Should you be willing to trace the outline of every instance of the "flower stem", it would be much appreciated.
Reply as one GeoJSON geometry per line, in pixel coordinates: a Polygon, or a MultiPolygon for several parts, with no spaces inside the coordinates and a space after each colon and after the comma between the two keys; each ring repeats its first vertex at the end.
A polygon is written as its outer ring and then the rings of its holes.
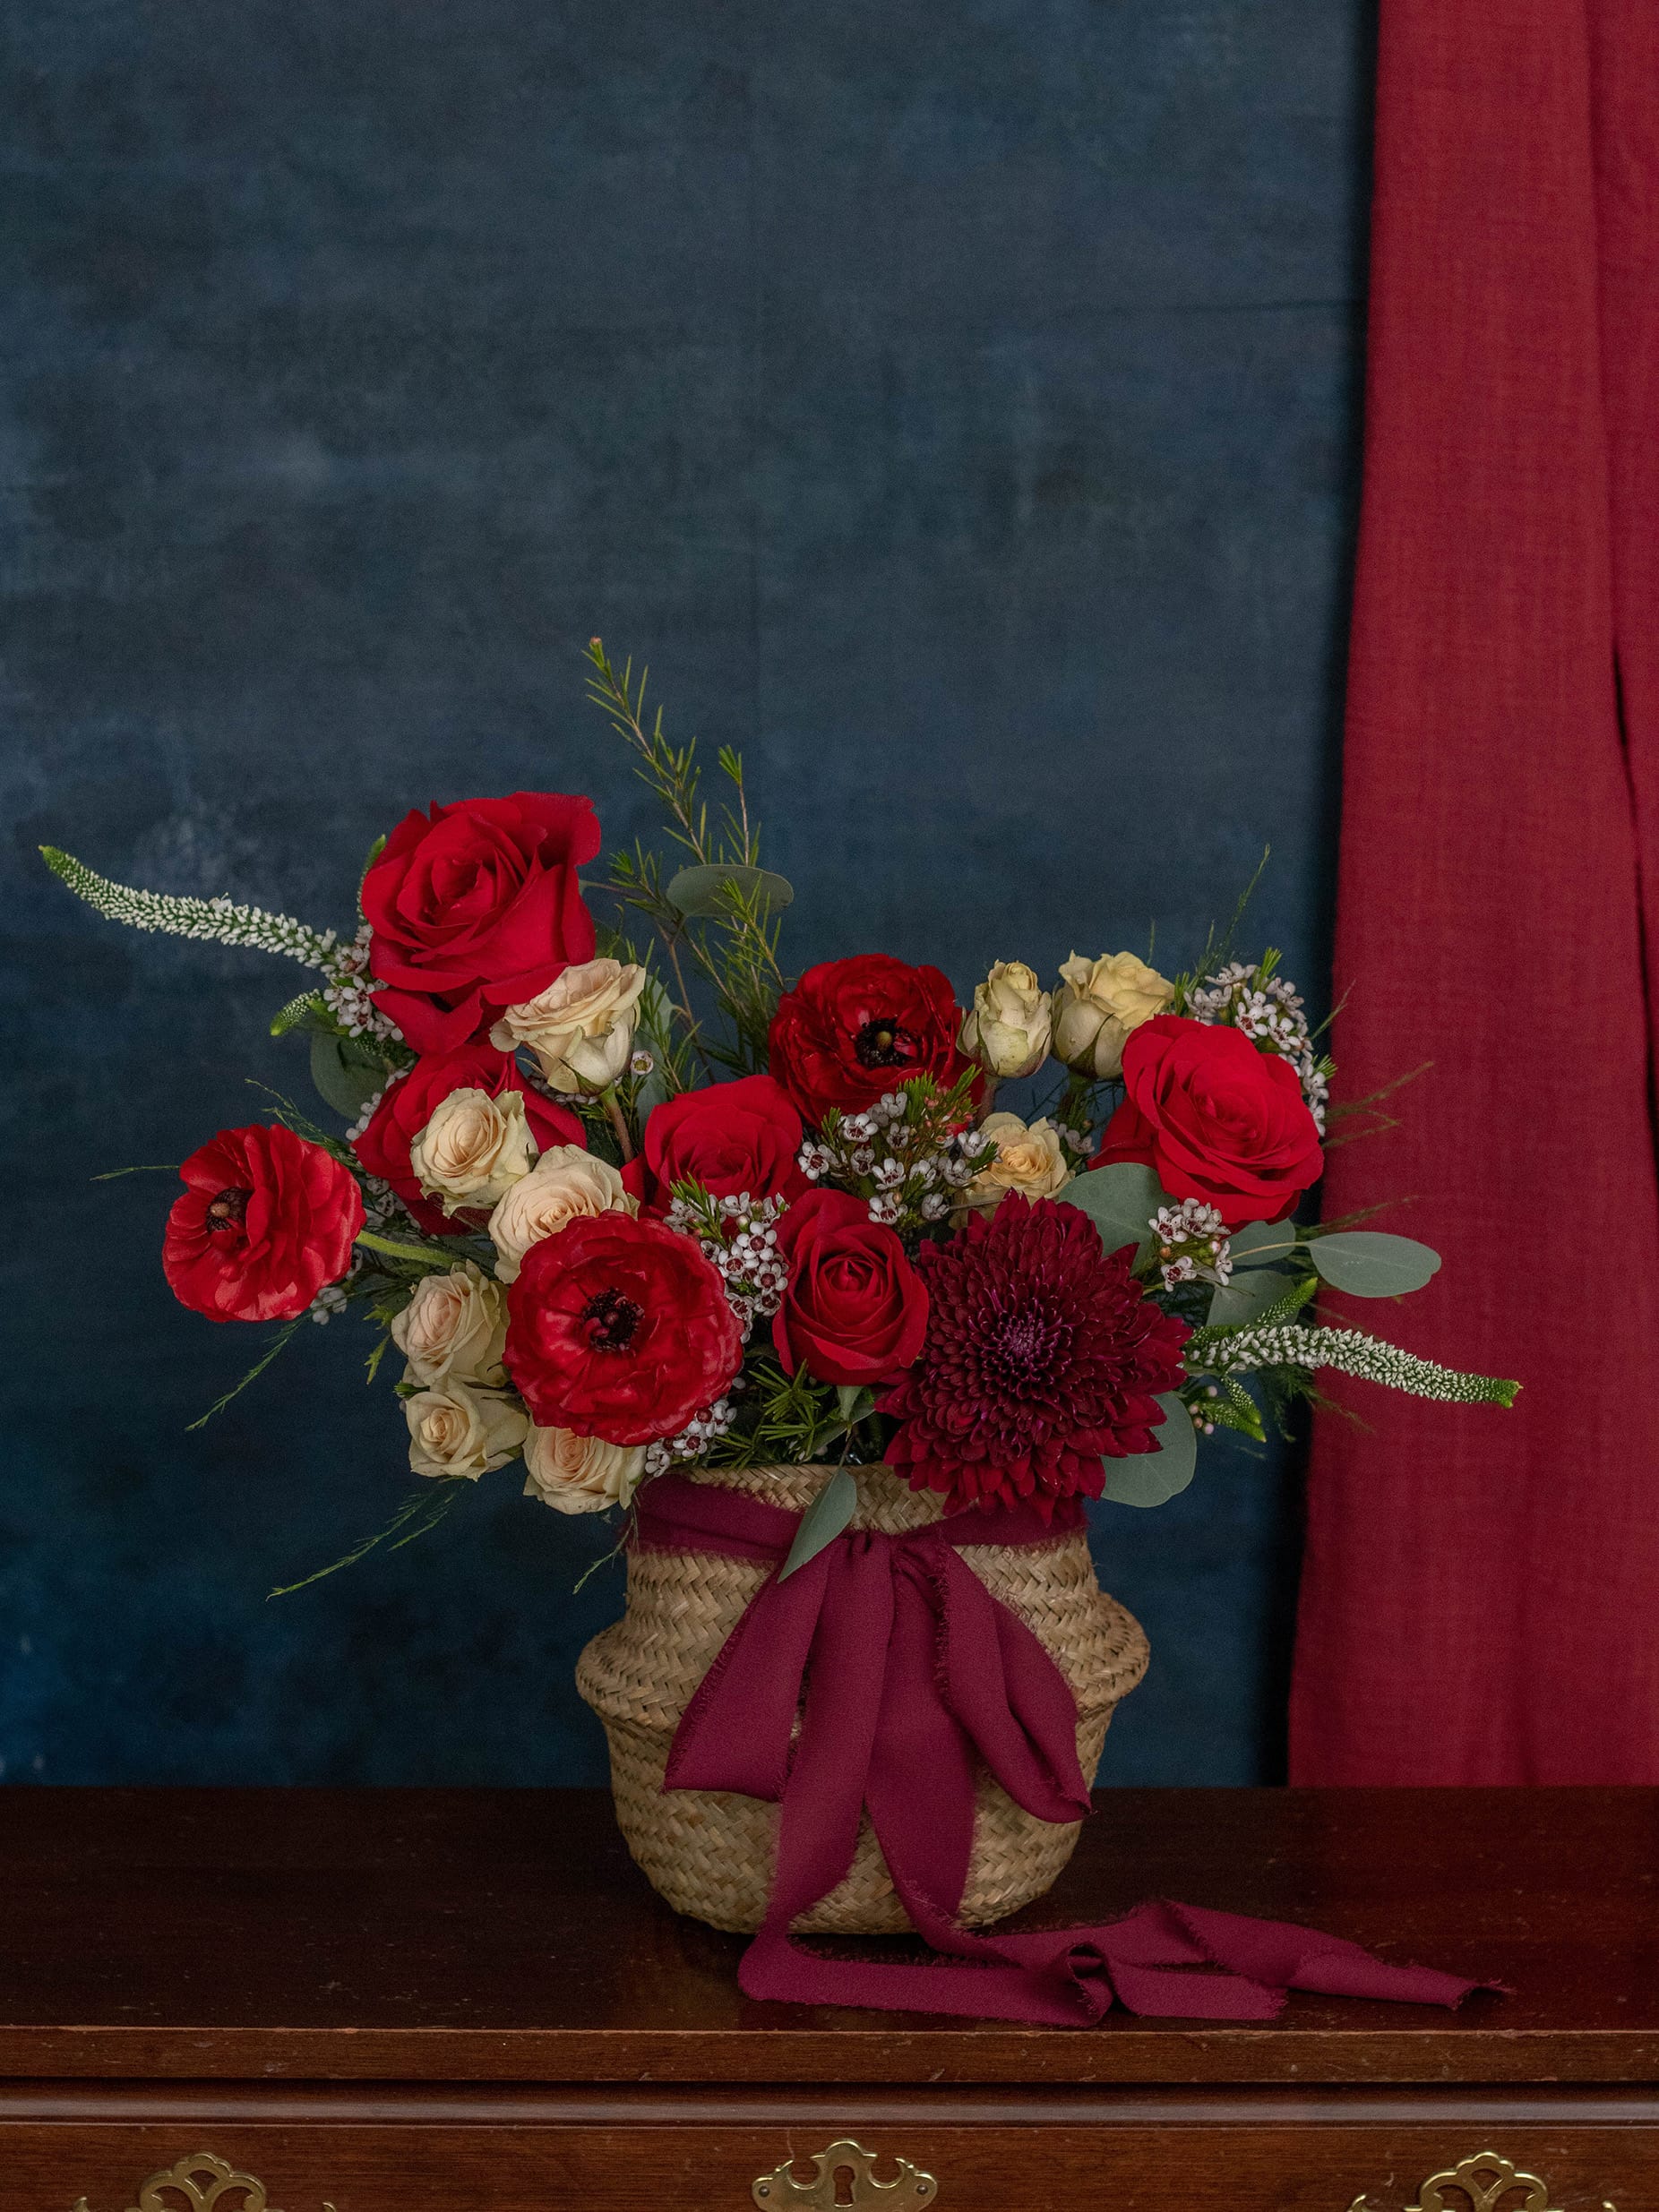
{"type": "Polygon", "coordinates": [[[365,1230],[359,1233],[355,1242],[374,1251],[405,1259],[430,1262],[441,1260],[447,1265],[454,1258],[453,1254],[436,1245],[418,1244],[390,1239],[365,1230]]]}
{"type": "Polygon", "coordinates": [[[623,1162],[631,1161],[635,1155],[625,1114],[613,1085],[606,1088],[602,1094],[602,1102],[620,1147],[623,1162]]]}

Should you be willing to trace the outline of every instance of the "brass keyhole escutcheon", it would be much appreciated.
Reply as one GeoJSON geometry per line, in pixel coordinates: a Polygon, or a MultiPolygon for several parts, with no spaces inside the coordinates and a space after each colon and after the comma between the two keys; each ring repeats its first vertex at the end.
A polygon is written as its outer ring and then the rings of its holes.
{"type": "MultiPolygon", "coordinates": [[[[1511,2161],[1491,2151],[1482,2151],[1428,2177],[1419,2188],[1416,2203],[1406,2208],[1406,2212],[1463,2212],[1466,2206],[1473,2212],[1553,2212],[1549,2184],[1537,2175],[1521,2170],[1511,2161]],[[1510,2195],[1515,2190],[1524,2192],[1518,2203],[1510,2195]]],[[[1347,2212],[1377,2212],[1367,2194],[1354,2198],[1347,2212]]],[[[1603,2199],[1602,2212],[1617,2212],[1611,2202],[1603,2199]]]]}
{"type": "Polygon", "coordinates": [[[875,2176],[876,2156],[851,2139],[842,2139],[810,2158],[814,2178],[804,2183],[796,2178],[792,2159],[752,2183],[752,2198],[761,2212],[782,2212],[787,2207],[797,2212],[920,2212],[936,2203],[940,2188],[936,2179],[903,2157],[896,2157],[897,2178],[884,2182],[875,2176]]]}
{"type": "MultiPolygon", "coordinates": [[[[127,2212],[279,2212],[269,2203],[265,2186],[254,2177],[237,2170],[211,2152],[202,2151],[181,2157],[173,2167],[152,2173],[138,2188],[136,2202],[127,2212]]],[[[84,2195],[74,2207],[74,2212],[90,2212],[84,2195]]],[[[334,2212],[334,2207],[324,2202],[321,2212],[334,2212]]]]}

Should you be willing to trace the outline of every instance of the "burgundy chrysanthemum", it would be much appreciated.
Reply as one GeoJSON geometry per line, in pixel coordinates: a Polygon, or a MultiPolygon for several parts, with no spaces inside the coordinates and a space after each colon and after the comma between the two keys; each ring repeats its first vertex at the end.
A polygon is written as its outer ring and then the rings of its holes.
{"type": "Polygon", "coordinates": [[[1076,1206],[1009,1195],[990,1216],[976,1215],[960,1236],[917,1253],[929,1293],[928,1327],[920,1357],[880,1405],[902,1423],[886,1454],[915,1488],[944,1492],[951,1510],[1025,1501],[1046,1515],[1058,1497],[1100,1495],[1105,1479],[1102,1460],[1149,1451],[1164,1416],[1156,1396],[1179,1385],[1186,1325],[1161,1312],[1130,1274],[1129,1250],[1107,1254],[1094,1222],[1076,1206]]]}

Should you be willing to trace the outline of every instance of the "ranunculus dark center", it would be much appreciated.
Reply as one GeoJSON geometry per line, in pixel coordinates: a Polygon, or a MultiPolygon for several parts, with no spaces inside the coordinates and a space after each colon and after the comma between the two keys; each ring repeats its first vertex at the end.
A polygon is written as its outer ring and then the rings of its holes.
{"type": "Polygon", "coordinates": [[[889,1017],[873,1017],[864,1025],[854,1038],[854,1051],[860,1063],[866,1067],[888,1067],[912,1064],[917,1057],[918,1041],[915,1033],[889,1017]]]}
{"type": "Polygon", "coordinates": [[[584,1307],[580,1317],[586,1328],[589,1347],[597,1350],[622,1351],[630,1344],[644,1315],[640,1306],[613,1287],[596,1294],[584,1307]]]}
{"type": "Polygon", "coordinates": [[[239,1226],[245,1220],[248,1203],[253,1195],[251,1188],[233,1187],[223,1189],[211,1201],[207,1209],[207,1224],[211,1231],[217,1231],[239,1226]]]}

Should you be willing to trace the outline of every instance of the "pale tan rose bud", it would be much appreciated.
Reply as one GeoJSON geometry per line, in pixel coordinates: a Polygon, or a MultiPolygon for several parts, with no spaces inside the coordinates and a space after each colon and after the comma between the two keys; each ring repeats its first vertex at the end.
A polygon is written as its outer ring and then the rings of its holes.
{"type": "Polygon", "coordinates": [[[488,1228],[498,1255],[496,1274],[502,1284],[515,1282],[527,1250],[578,1218],[617,1210],[637,1216],[640,1202],[626,1191],[615,1167],[575,1145],[556,1145],[543,1153],[530,1173],[513,1185],[491,1213],[488,1228]]]}
{"type": "Polygon", "coordinates": [[[498,1284],[485,1275],[476,1264],[468,1260],[444,1274],[430,1274],[420,1280],[408,1306],[391,1322],[391,1337],[408,1360],[408,1379],[427,1386],[454,1381],[498,1389],[507,1383],[502,1359],[507,1324],[504,1300],[498,1284]]]}
{"type": "Polygon", "coordinates": [[[1054,1197],[1074,1177],[1059,1129],[1046,1118],[1027,1125],[1013,1113],[993,1112],[980,1125],[979,1136],[996,1141],[997,1155],[975,1178],[965,1193],[966,1205],[977,1211],[991,1213],[1010,1192],[1018,1192],[1032,1200],[1054,1197]]]}
{"type": "Polygon", "coordinates": [[[410,1438],[409,1462],[412,1472],[427,1477],[476,1479],[510,1461],[523,1446],[529,1427],[528,1415],[516,1397],[477,1390],[452,1379],[442,1385],[419,1391],[403,1402],[410,1438]]]}
{"type": "Polygon", "coordinates": [[[1021,962],[995,962],[984,982],[976,987],[972,1005],[965,1017],[958,1040],[961,1049],[997,1078],[1017,1078],[1033,1074],[1048,1055],[1051,1039],[1051,1000],[1031,967],[1021,962]]]}
{"type": "Polygon", "coordinates": [[[563,1429],[532,1427],[524,1451],[527,1476],[524,1493],[567,1513],[584,1513],[629,1503],[639,1485],[646,1462],[644,1446],[626,1446],[563,1429]]]}
{"type": "Polygon", "coordinates": [[[509,1007],[491,1029],[491,1041],[502,1050],[529,1045],[550,1086],[563,1093],[597,1092],[612,1085],[627,1068],[647,972],[642,966],[604,957],[568,966],[537,999],[509,1007]]]}
{"type": "Polygon", "coordinates": [[[450,1093],[410,1145],[410,1166],[425,1195],[441,1200],[446,1215],[464,1207],[490,1208],[529,1171],[537,1153],[529,1127],[522,1093],[511,1089],[494,1099],[481,1089],[467,1088],[450,1093]]]}
{"type": "Polygon", "coordinates": [[[1174,986],[1136,956],[1124,952],[1091,960],[1073,954],[1061,967],[1062,986],[1053,999],[1054,1050],[1058,1058],[1078,1073],[1096,1079],[1111,1079],[1121,1074],[1123,1045],[1132,1031],[1167,1008],[1174,986]]]}

